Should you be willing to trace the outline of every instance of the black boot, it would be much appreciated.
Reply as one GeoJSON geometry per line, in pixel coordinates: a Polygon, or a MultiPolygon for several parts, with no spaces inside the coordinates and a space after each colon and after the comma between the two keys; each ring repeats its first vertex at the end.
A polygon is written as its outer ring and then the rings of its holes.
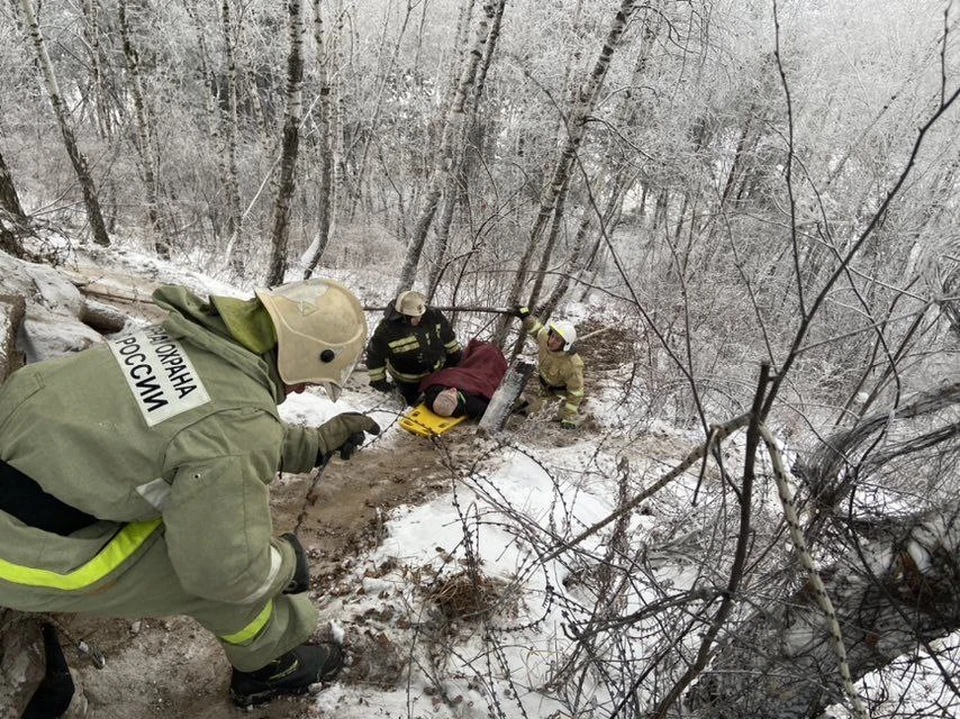
{"type": "Polygon", "coordinates": [[[62,716],[70,706],[75,689],[74,683],[53,626],[45,622],[42,627],[46,665],[45,675],[21,716],[21,719],[45,719],[62,716]]]}
{"type": "Polygon", "coordinates": [[[234,669],[230,686],[230,692],[233,702],[240,707],[267,702],[281,695],[297,695],[305,693],[310,685],[334,679],[344,664],[344,654],[339,644],[322,643],[317,645],[303,644],[273,660],[265,666],[253,672],[244,672],[234,669]]]}

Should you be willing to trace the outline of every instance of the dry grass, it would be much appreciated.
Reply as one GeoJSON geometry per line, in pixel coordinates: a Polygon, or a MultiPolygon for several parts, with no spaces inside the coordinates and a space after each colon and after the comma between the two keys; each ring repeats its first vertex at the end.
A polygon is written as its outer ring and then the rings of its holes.
{"type": "Polygon", "coordinates": [[[461,619],[474,619],[487,616],[501,599],[501,591],[505,583],[482,575],[464,571],[440,581],[428,591],[428,597],[440,610],[448,620],[461,619]]]}

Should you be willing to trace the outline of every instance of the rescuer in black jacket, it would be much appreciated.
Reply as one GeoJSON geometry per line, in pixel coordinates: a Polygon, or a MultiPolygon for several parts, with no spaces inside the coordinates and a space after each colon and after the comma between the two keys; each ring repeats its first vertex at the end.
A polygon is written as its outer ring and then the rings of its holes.
{"type": "Polygon", "coordinates": [[[398,296],[376,328],[368,343],[366,357],[370,386],[381,392],[392,392],[389,375],[408,404],[415,404],[420,394],[419,383],[425,376],[440,369],[458,364],[462,354],[462,349],[447,319],[439,310],[428,309],[425,296],[415,291],[405,291],[398,296]]]}

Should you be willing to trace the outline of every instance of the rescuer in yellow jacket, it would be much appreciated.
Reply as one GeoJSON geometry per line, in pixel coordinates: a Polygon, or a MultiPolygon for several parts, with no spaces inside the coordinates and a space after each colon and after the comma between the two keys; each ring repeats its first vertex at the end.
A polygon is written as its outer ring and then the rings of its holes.
{"type": "Polygon", "coordinates": [[[308,599],[309,575],[305,553],[294,535],[273,537],[267,487],[278,471],[305,472],[339,452],[346,459],[363,441],[365,432],[378,433],[376,422],[359,413],[343,413],[317,428],[287,425],[278,416],[277,405],[308,385],[321,384],[335,401],[364,347],[367,330],[362,306],[348,289],[330,280],[312,279],[257,292],[251,300],[215,296],[205,302],[182,287],[162,287],[153,294],[156,304],[170,311],[166,321],[113,339],[80,353],[24,366],[0,387],[0,605],[27,611],[76,612],[118,617],[190,615],[218,638],[233,668],[231,694],[238,705],[263,702],[281,694],[303,693],[310,684],[335,677],[344,660],[339,645],[306,643],[315,629],[316,611],[308,599]]]}
{"type": "Polygon", "coordinates": [[[564,429],[576,429],[582,420],[579,412],[584,396],[584,362],[575,349],[576,330],[572,323],[565,321],[554,321],[544,325],[524,307],[517,307],[513,314],[522,319],[524,329],[538,342],[538,372],[540,392],[531,404],[535,412],[545,399],[556,398],[562,400],[556,417],[564,429]]]}

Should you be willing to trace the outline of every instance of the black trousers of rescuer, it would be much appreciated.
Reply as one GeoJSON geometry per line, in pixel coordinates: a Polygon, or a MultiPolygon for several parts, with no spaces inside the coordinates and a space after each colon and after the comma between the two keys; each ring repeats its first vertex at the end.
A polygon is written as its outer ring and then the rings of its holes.
{"type": "Polygon", "coordinates": [[[37,482],[4,461],[0,460],[0,510],[12,515],[25,524],[32,527],[64,536],[96,523],[99,519],[66,504],[57,498],[45,492],[37,482]]]}
{"type": "Polygon", "coordinates": [[[407,405],[411,406],[416,405],[420,396],[419,382],[411,383],[404,382],[394,379],[395,383],[398,390],[399,390],[407,405]]]}

